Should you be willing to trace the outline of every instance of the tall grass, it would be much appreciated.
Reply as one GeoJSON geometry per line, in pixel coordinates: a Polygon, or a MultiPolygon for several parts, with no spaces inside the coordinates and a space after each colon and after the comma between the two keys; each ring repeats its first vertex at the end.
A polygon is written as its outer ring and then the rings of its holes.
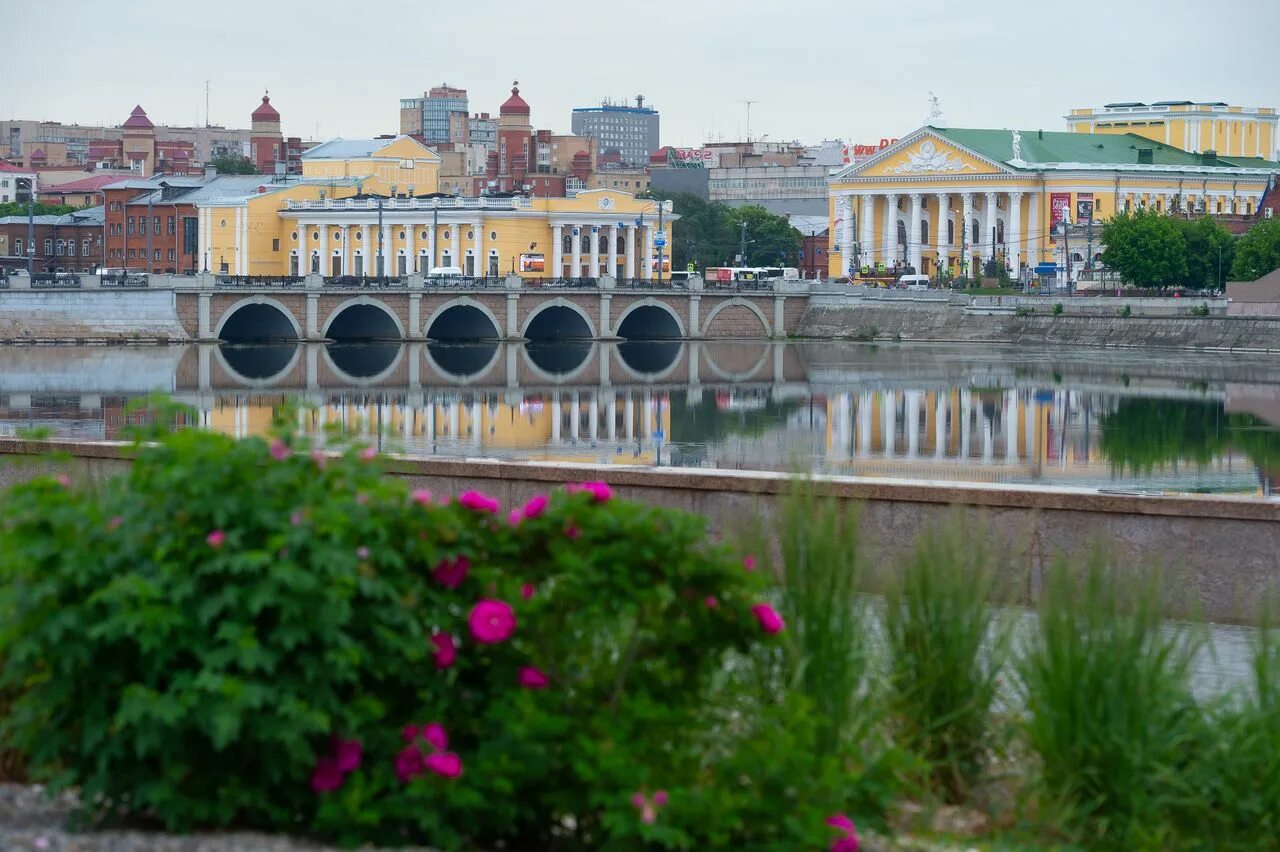
{"type": "Polygon", "coordinates": [[[952,803],[963,801],[996,743],[991,714],[1009,649],[1010,623],[992,606],[997,577],[985,546],[966,531],[963,518],[957,515],[943,526],[922,532],[909,559],[887,583],[884,632],[889,657],[887,706],[899,744],[926,762],[930,787],[952,803]]]}
{"type": "Polygon", "coordinates": [[[1040,803],[1048,822],[1056,822],[1090,848],[1165,848],[1178,845],[1177,824],[1198,802],[1188,765],[1204,737],[1203,716],[1190,691],[1190,669],[1204,638],[1197,630],[1170,630],[1163,619],[1160,591],[1153,582],[1123,579],[1108,570],[1105,555],[1096,550],[1074,571],[1060,560],[1049,573],[1039,609],[1039,629],[1019,663],[1025,710],[1025,742],[1039,760],[1040,803]]]}

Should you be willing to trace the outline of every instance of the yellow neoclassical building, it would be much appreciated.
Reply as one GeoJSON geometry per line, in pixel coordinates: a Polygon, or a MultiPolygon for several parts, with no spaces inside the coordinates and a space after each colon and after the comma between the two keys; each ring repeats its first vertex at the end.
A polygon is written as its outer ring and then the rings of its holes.
{"type": "Polygon", "coordinates": [[[470,277],[499,277],[513,272],[526,277],[597,278],[604,273],[627,279],[650,279],[656,274],[659,253],[668,271],[672,220],[676,218],[670,205],[611,189],[585,190],[565,199],[516,196],[454,197],[438,193],[440,157],[409,136],[392,139],[337,140],[320,145],[302,155],[302,178],[268,183],[215,181],[191,197],[198,210],[200,255],[209,271],[238,275],[276,275],[318,273],[328,276],[400,275],[425,273],[438,267],[457,267],[470,277]]]}
{"type": "Polygon", "coordinates": [[[1160,101],[1152,103],[1132,102],[1111,103],[1099,108],[1074,109],[1066,118],[1068,129],[1075,132],[1119,134],[1131,133],[1194,153],[1201,153],[1212,150],[1223,156],[1255,157],[1274,160],[1277,149],[1277,122],[1280,118],[1274,108],[1247,108],[1220,102],[1160,101]]]}
{"type": "Polygon", "coordinates": [[[859,270],[911,267],[930,276],[943,267],[954,275],[971,274],[990,258],[1000,259],[1015,277],[1026,267],[1066,260],[1060,224],[1100,223],[1120,210],[1143,208],[1174,214],[1253,214],[1280,164],[1260,158],[1191,153],[1139,135],[981,129],[956,129],[925,126],[872,157],[839,170],[828,180],[832,228],[829,274],[840,278],[859,270]]]}

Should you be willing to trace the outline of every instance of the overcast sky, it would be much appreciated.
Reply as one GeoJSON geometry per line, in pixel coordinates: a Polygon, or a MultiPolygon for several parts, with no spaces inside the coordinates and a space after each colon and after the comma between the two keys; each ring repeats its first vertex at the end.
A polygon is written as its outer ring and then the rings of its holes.
{"type": "Polygon", "coordinates": [[[0,93],[0,117],[119,124],[139,102],[158,125],[204,123],[207,79],[212,123],[244,128],[265,88],[282,114],[286,135],[323,138],[398,132],[398,101],[444,82],[468,89],[471,110],[496,113],[515,78],[532,108],[534,126],[568,133],[571,108],[642,94],[662,112],[662,143],[680,145],[746,136],[746,100],[751,100],[751,135],[814,142],[837,137],[861,143],[904,134],[924,123],[933,91],[949,126],[1063,129],[1067,110],[1114,101],[1221,100],[1246,106],[1280,106],[1280,80],[1273,71],[1280,0],[1071,0],[1062,4],[1030,0],[662,0],[623,2],[386,0],[376,4],[345,0],[189,2],[185,0],[63,0],[56,4],[2,0],[0,24],[7,56],[0,93]]]}

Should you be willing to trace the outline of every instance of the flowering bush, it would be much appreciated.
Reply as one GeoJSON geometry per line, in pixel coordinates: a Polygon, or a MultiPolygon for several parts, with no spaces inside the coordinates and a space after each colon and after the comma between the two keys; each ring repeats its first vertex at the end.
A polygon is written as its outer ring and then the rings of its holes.
{"type": "Polygon", "coordinates": [[[0,688],[17,690],[0,742],[20,748],[36,777],[81,789],[86,816],[96,822],[149,819],[179,831],[228,825],[316,835],[346,843],[429,843],[444,849],[744,848],[785,850],[857,847],[852,827],[827,821],[844,809],[850,783],[834,757],[813,749],[808,709],[793,700],[752,700],[737,676],[765,646],[786,640],[784,619],[766,602],[766,579],[708,542],[699,518],[616,500],[603,482],[571,487],[504,511],[495,499],[473,491],[449,502],[382,475],[375,454],[362,450],[331,458],[288,443],[183,432],[141,450],[129,473],[93,491],[42,478],[9,492],[0,534],[0,688]]]}

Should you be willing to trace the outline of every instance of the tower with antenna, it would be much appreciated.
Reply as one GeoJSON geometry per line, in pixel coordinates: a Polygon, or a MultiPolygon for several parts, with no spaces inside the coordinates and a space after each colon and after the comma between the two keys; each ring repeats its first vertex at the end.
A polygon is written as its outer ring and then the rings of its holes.
{"type": "Polygon", "coordinates": [[[740,103],[745,104],[746,110],[746,140],[749,144],[752,140],[751,131],[751,109],[752,105],[760,103],[760,100],[744,99],[740,99],[740,103]]]}

